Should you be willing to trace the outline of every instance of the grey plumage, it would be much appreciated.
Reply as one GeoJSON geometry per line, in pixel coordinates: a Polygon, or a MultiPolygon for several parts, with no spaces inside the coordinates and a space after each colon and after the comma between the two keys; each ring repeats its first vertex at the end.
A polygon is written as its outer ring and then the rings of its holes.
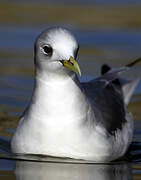
{"type": "Polygon", "coordinates": [[[125,116],[126,118],[126,111],[125,106],[126,102],[125,101],[127,95],[128,97],[128,93],[130,93],[130,98],[138,82],[136,83],[135,84],[136,80],[130,81],[121,79],[119,75],[122,73],[127,71],[133,66],[137,63],[141,61],[141,58],[139,58],[134,61],[128,64],[123,67],[115,69],[111,69],[111,67],[106,64],[103,65],[101,69],[101,76],[87,83],[83,83],[83,86],[85,91],[88,96],[91,103],[94,108],[94,110],[96,118],[97,123],[99,123],[103,126],[104,126],[107,131],[108,134],[113,135],[114,135],[117,129],[122,129],[122,127],[126,121],[125,116]],[[126,95],[124,95],[123,88],[126,84],[126,89],[129,89],[126,95]],[[132,89],[130,88],[133,87],[132,89]]]}

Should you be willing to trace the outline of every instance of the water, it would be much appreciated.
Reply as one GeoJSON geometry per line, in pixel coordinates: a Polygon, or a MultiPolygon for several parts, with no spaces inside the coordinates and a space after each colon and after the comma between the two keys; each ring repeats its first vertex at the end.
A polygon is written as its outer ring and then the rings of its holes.
{"type": "MultiPolygon", "coordinates": [[[[105,1],[80,1],[68,1],[67,6],[63,4],[65,0],[61,0],[58,4],[57,0],[47,2],[43,0],[39,2],[37,1],[5,1],[0,1],[0,108],[0,179],[6,179],[10,180],[15,179],[89,179],[141,179],[141,103],[141,82],[136,90],[129,106],[129,109],[133,114],[135,118],[135,125],[134,142],[130,148],[130,157],[121,160],[117,162],[106,164],[93,164],[78,162],[69,159],[65,160],[55,159],[48,157],[23,156],[19,158],[18,156],[12,156],[10,152],[10,139],[17,125],[18,119],[30,100],[32,92],[33,86],[34,63],[33,62],[33,45],[36,37],[44,28],[52,26],[62,26],[67,28],[73,32],[77,39],[80,45],[80,50],[78,59],[83,75],[81,80],[86,81],[100,74],[100,68],[103,63],[109,63],[111,66],[118,67],[127,63],[141,56],[141,24],[140,20],[141,14],[141,6],[139,0],[134,1],[130,0],[116,2],[111,0],[105,1]]],[[[138,64],[129,75],[136,77],[141,77],[141,64],[138,64]]]]}
{"type": "Polygon", "coordinates": [[[92,165],[84,164],[74,164],[54,163],[46,163],[40,162],[36,163],[27,161],[18,161],[14,162],[12,161],[7,160],[3,161],[0,161],[3,163],[3,167],[7,168],[7,173],[3,171],[0,175],[1,178],[5,178],[5,176],[9,179],[13,180],[14,179],[31,179],[29,180],[35,179],[33,180],[39,179],[43,179],[41,180],[48,179],[60,180],[69,179],[75,179],[79,180],[88,179],[88,180],[97,179],[101,180],[104,179],[112,180],[113,179],[117,180],[124,179],[132,179],[132,165],[128,163],[115,164],[109,165],[102,164],[98,165],[96,164],[92,165]],[[8,168],[7,165],[7,164],[9,164],[8,168]],[[14,173],[12,173],[13,171],[14,169],[14,173]]]}

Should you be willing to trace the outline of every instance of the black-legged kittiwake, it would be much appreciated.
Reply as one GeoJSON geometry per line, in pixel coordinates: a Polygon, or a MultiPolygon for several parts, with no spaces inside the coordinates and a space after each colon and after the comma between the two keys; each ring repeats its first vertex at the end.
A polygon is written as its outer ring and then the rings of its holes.
{"type": "Polygon", "coordinates": [[[81,74],[79,66],[75,59],[77,58],[78,47],[79,47],[75,38],[68,30],[61,28],[52,28],[41,33],[35,43],[35,53],[34,57],[35,67],[35,81],[33,93],[30,103],[28,107],[21,118],[15,133],[12,139],[11,144],[12,152],[19,154],[39,154],[60,157],[65,157],[77,159],[88,160],[96,162],[108,162],[119,158],[125,154],[132,140],[133,134],[133,118],[131,114],[127,112],[127,106],[131,96],[139,80],[137,79],[133,81],[121,82],[119,75],[129,69],[133,64],[123,67],[115,69],[111,69],[108,65],[103,65],[101,72],[101,76],[86,83],[82,83],[78,80],[77,73],[81,74]]]}

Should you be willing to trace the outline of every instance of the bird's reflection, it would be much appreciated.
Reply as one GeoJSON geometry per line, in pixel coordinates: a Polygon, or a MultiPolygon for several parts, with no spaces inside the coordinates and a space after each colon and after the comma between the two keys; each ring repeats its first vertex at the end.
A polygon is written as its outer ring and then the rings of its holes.
{"type": "Polygon", "coordinates": [[[130,164],[125,163],[117,164],[77,164],[57,163],[38,162],[24,161],[17,161],[15,170],[16,178],[18,180],[40,180],[64,180],[68,179],[75,180],[130,180],[132,179],[132,175],[131,168],[130,164]]]}

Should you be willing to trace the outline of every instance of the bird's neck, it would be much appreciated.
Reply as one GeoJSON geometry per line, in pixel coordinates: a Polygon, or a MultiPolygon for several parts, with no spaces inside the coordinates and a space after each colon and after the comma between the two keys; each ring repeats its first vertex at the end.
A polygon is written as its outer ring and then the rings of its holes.
{"type": "Polygon", "coordinates": [[[31,119],[37,118],[42,119],[47,121],[49,119],[48,118],[52,120],[59,121],[60,123],[61,119],[58,118],[60,117],[64,117],[62,118],[64,121],[64,118],[69,120],[71,121],[77,117],[83,116],[82,113],[86,114],[86,112],[88,104],[86,103],[85,107],[83,103],[87,101],[85,96],[82,92],[81,86],[80,83],[75,74],[69,75],[64,77],[60,76],[61,77],[49,74],[41,74],[37,72],[36,71],[35,85],[33,94],[29,110],[29,117],[31,117],[31,119]]]}

